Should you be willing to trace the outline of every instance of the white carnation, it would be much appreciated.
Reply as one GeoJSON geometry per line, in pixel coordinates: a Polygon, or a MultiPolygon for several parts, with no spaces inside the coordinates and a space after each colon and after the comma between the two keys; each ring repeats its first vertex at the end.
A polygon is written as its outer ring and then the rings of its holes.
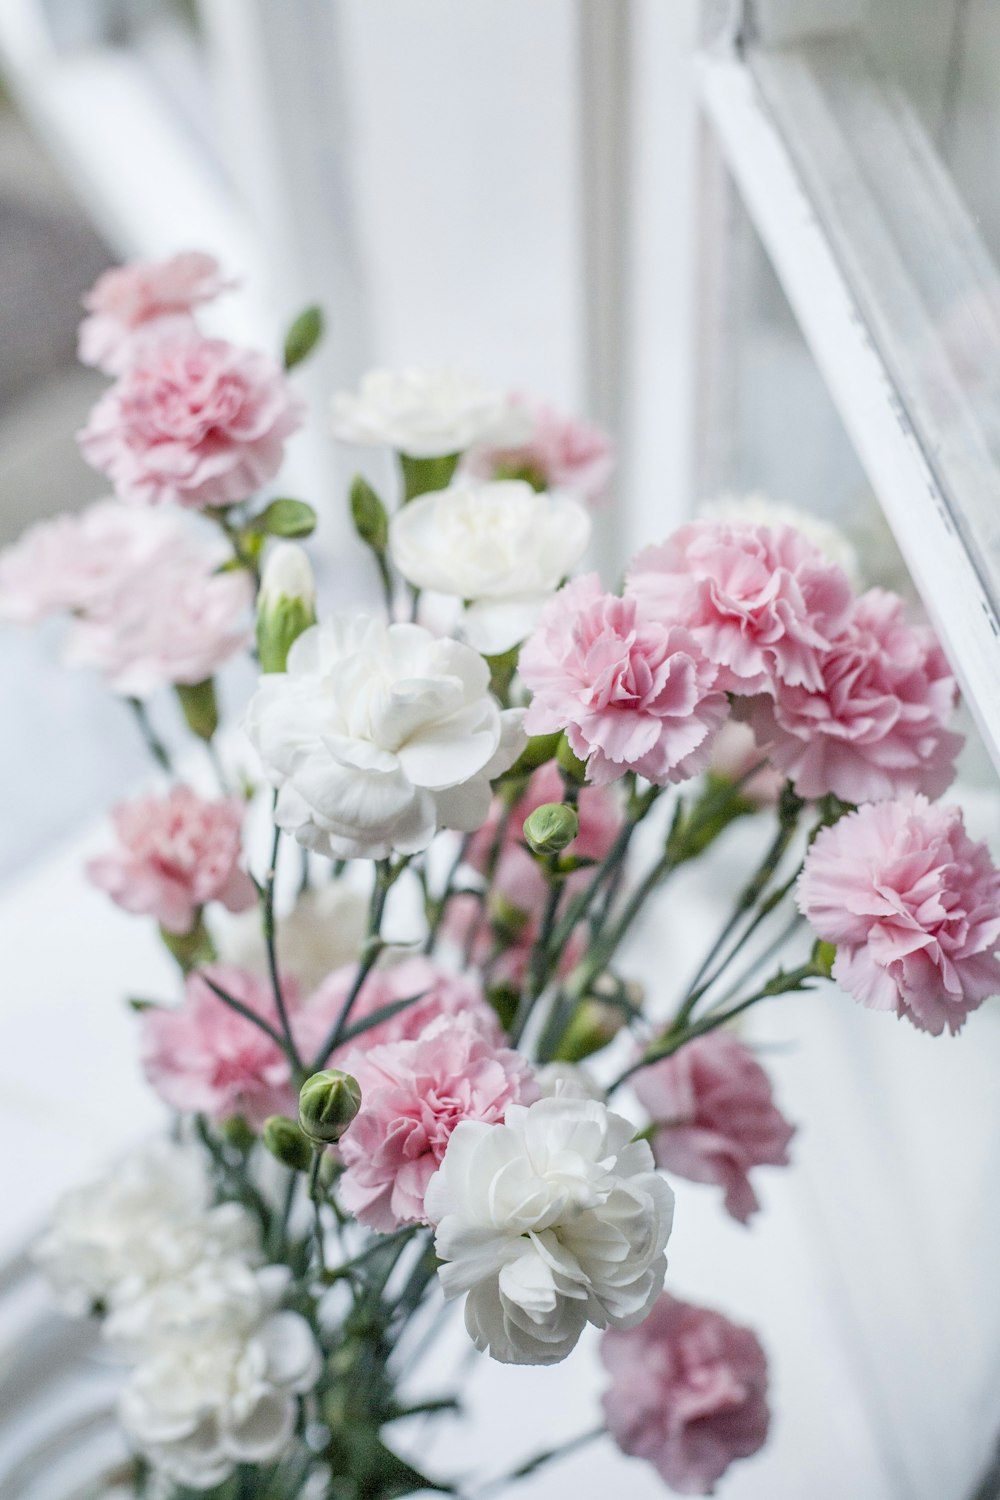
{"type": "Polygon", "coordinates": [[[565,1098],[590,1099],[604,1102],[605,1089],[590,1069],[583,1065],[564,1061],[555,1061],[536,1068],[535,1081],[542,1098],[565,1098]]]}
{"type": "Polygon", "coordinates": [[[567,495],[537,493],[527,482],[511,480],[482,484],[464,483],[417,498],[395,514],[390,527],[390,551],[398,571],[413,585],[470,601],[464,615],[463,632],[469,643],[487,655],[500,655],[527,637],[534,629],[540,610],[584,554],[590,539],[591,521],[584,507],[567,495]]]}
{"type": "Polygon", "coordinates": [[[413,457],[426,458],[456,454],[483,443],[500,446],[515,446],[530,436],[531,420],[524,410],[511,404],[508,394],[487,389],[465,375],[452,370],[376,369],[363,376],[358,394],[337,393],[332,404],[334,434],[343,441],[366,445],[384,445],[413,457]]]}
{"type": "Polygon", "coordinates": [[[250,1259],[260,1251],[257,1225],[246,1210],[234,1203],[213,1207],[202,1153],[194,1147],[184,1147],[160,1138],[143,1144],[97,1181],[66,1193],[56,1206],[49,1227],[34,1248],[35,1259],[47,1276],[67,1312],[82,1316],[96,1305],[119,1306],[144,1295],[161,1282],[186,1271],[201,1258],[236,1254],[250,1259]]]}
{"type": "Polygon", "coordinates": [[[321,1356],[309,1324],[297,1313],[278,1310],[288,1279],[287,1267],[270,1267],[248,1274],[221,1263],[207,1266],[149,1303],[151,1321],[145,1331],[146,1353],[130,1375],[120,1400],[120,1415],[127,1433],[159,1472],[193,1488],[206,1489],[224,1481],[237,1463],[271,1463],[282,1454],[296,1426],[297,1396],[315,1386],[321,1370],[321,1356]]]}
{"type": "Polygon", "coordinates": [[[464,1121],[454,1129],[441,1166],[425,1192],[425,1210],[437,1229],[435,1244],[445,1296],[451,1299],[467,1293],[465,1321],[475,1345],[505,1363],[550,1364],[568,1356],[586,1323],[628,1329],[643,1320],[663,1286],[674,1194],[654,1169],[649,1144],[633,1141],[634,1125],[596,1101],[560,1096],[508,1108],[503,1125],[464,1121]]]}
{"type": "Polygon", "coordinates": [[[393,851],[410,854],[426,848],[439,827],[471,831],[483,824],[490,808],[490,780],[513,763],[524,744],[520,710],[502,711],[489,691],[489,670],[483,658],[469,647],[415,625],[387,624],[371,616],[336,614],[300,636],[289,653],[287,673],[264,676],[248,708],[246,725],[270,783],[278,789],[275,820],[305,847],[331,857],[385,858],[393,851]]]}
{"type": "Polygon", "coordinates": [[[862,588],[862,574],[856,549],[841,528],[807,511],[773,500],[762,492],[752,492],[745,495],[724,495],[702,507],[701,513],[705,519],[726,522],[742,521],[765,526],[788,526],[800,532],[832,562],[843,570],[855,590],[862,588]]]}
{"type": "MultiPolygon", "coordinates": [[[[282,972],[296,979],[305,993],[312,993],[331,972],[357,960],[367,933],[368,899],[341,879],[306,889],[298,898],[294,907],[277,924],[278,956],[282,972]]],[[[242,914],[216,913],[213,930],[222,960],[264,978],[270,972],[259,912],[256,908],[242,914]]]]}

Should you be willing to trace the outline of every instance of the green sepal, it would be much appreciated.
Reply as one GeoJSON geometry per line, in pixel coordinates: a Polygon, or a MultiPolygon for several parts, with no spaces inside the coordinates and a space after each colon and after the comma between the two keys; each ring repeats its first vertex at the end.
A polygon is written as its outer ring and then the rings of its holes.
{"type": "Polygon", "coordinates": [[[289,371],[306,359],[317,345],[324,331],[324,320],[321,308],[314,305],[308,307],[294,319],[287,332],[284,345],[284,367],[289,371]]]}

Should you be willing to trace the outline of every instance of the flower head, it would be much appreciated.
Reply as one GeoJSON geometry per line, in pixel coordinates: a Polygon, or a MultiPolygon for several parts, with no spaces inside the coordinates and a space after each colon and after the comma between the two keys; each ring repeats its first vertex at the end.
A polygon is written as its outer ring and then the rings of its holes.
{"type": "Polygon", "coordinates": [[[605,785],[631,770],[659,786],[685,779],[705,768],[713,736],[728,714],[727,697],[716,688],[717,671],[688,630],[647,619],[636,600],[603,593],[596,573],[568,583],[543,610],[535,633],[521,650],[519,671],[533,695],[524,724],[529,735],[565,730],[572,751],[586,763],[590,780],[605,785]]]}
{"type": "Polygon", "coordinates": [[[438,1272],[447,1298],[466,1295],[465,1323],[476,1346],[504,1363],[555,1363],[568,1356],[588,1321],[600,1327],[632,1327],[645,1317],[662,1287],[673,1208],[672,1191],[655,1171],[648,1143],[632,1141],[634,1126],[596,1101],[560,1095],[527,1106],[509,1105],[503,1125],[464,1120],[453,1129],[441,1167],[424,1192],[425,1213],[437,1227],[435,1249],[443,1264],[438,1272]]]}
{"type": "Polygon", "coordinates": [[[277,472],[283,458],[285,440],[300,426],[304,407],[277,364],[268,356],[195,334],[156,342],[144,350],[96,405],[78,438],[85,460],[109,477],[121,499],[145,505],[174,503],[193,508],[221,507],[246,499],[277,472]]]}
{"type": "Polygon", "coordinates": [[[573,416],[564,416],[548,404],[530,396],[518,394],[511,398],[513,407],[524,411],[531,423],[530,435],[517,444],[481,446],[469,453],[464,468],[471,474],[483,479],[525,478],[539,490],[559,489],[577,495],[587,503],[597,505],[605,499],[614,464],[614,441],[604,429],[573,416]]]}
{"type": "Polygon", "coordinates": [[[769,1427],[766,1356],[755,1334],[713,1311],[688,1304],[663,1293],[642,1325],[627,1331],[610,1330],[602,1340],[602,1357],[612,1379],[603,1401],[608,1430],[623,1452],[650,1461],[670,1488],[680,1494],[708,1495],[733,1461],[756,1453],[765,1443],[769,1427]]]}
{"type": "Polygon", "coordinates": [[[810,511],[772,499],[762,491],[742,494],[724,494],[700,507],[700,515],[703,520],[741,525],[749,523],[759,527],[791,529],[799,533],[831,562],[842,570],[854,590],[862,588],[862,574],[857,551],[849,537],[841,528],[810,511]]]}
{"type": "Polygon", "coordinates": [[[689,1042],[672,1055],[638,1072],[633,1080],[636,1093],[654,1123],[653,1152],[658,1166],[694,1181],[714,1183],[724,1189],[727,1212],[744,1224],[760,1206],[748,1176],[750,1169],[762,1165],[782,1166],[788,1163],[787,1148],[794,1131],[775,1106],[769,1078],[748,1048],[729,1032],[716,1030],[689,1042]]]}
{"type": "MultiPolygon", "coordinates": [[[[281,970],[296,981],[304,995],[316,991],[331,974],[357,961],[367,932],[368,899],[341,879],[311,886],[300,894],[291,910],[281,916],[275,935],[281,970]]],[[[222,959],[263,979],[269,970],[259,911],[254,910],[219,921],[218,913],[212,930],[222,959]]]]}
{"type": "Polygon", "coordinates": [[[369,615],[334,615],[297,638],[289,653],[287,673],[264,677],[248,709],[247,727],[269,780],[278,790],[276,822],[306,847],[333,857],[386,858],[392,850],[411,854],[427,847],[439,826],[471,831],[485,821],[490,805],[490,779],[511,764],[521,749],[520,710],[502,711],[489,691],[489,668],[471,648],[413,625],[386,625],[369,615]]]}
{"type": "Polygon", "coordinates": [[[718,686],[742,695],[769,689],[776,682],[818,688],[820,677],[816,657],[844,627],[851,607],[851,589],[846,575],[798,531],[786,526],[759,526],[751,523],[698,521],[680,529],[663,544],[645,549],[631,566],[625,593],[640,600],[647,614],[667,625],[680,624],[692,632],[708,658],[719,667],[718,686]]]}
{"type": "Polygon", "coordinates": [[[375,369],[363,376],[358,394],[338,393],[333,400],[333,432],[341,441],[366,445],[384,445],[415,458],[453,455],[483,442],[519,442],[531,428],[528,419],[512,405],[507,394],[486,389],[467,376],[453,370],[375,369]]]}
{"type": "Polygon", "coordinates": [[[860,803],[920,792],[932,797],[942,795],[954,777],[954,759],[964,740],[945,728],[954,710],[957,688],[950,668],[931,628],[907,623],[902,599],[875,588],[859,598],[845,632],[815,658],[818,680],[812,686],[778,684],[775,699],[763,694],[746,708],[759,744],[766,749],[773,764],[792,781],[799,795],[809,799],[832,793],[846,802],[860,803]]]}
{"type": "Polygon", "coordinates": [[[117,807],[113,819],[120,848],[89,862],[87,872],[91,880],[127,911],[152,916],[170,932],[187,933],[194,927],[200,910],[208,901],[219,901],[231,911],[243,911],[255,903],[255,889],[249,875],[240,867],[243,806],[237,798],[208,803],[186,786],[176,785],[165,796],[151,796],[117,807]]]}
{"type": "MultiPolygon", "coordinates": [[[[496,844],[499,861],[513,851],[523,856],[522,831],[525,819],[537,808],[547,803],[560,801],[564,794],[564,782],[554,761],[548,761],[533,772],[522,794],[508,811],[500,798],[494,799],[486,822],[473,835],[466,850],[465,860],[473,868],[484,875],[491,864],[491,854],[496,844]]],[[[621,808],[613,791],[603,787],[585,786],[580,789],[576,804],[579,820],[579,830],[573,842],[572,853],[583,859],[600,861],[607,855],[622,825],[621,808]]]]}
{"type": "Polygon", "coordinates": [[[581,558],[589,542],[591,524],[585,509],[569,496],[538,493],[526,482],[510,480],[481,485],[461,484],[416,498],[396,513],[390,525],[390,549],[395,566],[411,584],[467,601],[461,628],[471,645],[488,655],[500,655],[525,638],[535,626],[541,608],[581,558]]]}
{"type": "MultiPolygon", "coordinates": [[[[271,985],[226,965],[213,965],[188,977],[182,1005],[172,1009],[155,1007],[142,1013],[142,1061],[148,1081],[167,1106],[185,1113],[202,1113],[218,1121],[240,1116],[252,1129],[259,1130],[270,1114],[295,1114],[297,1099],[286,1054],[266,1032],[225,1004],[205,980],[209,979],[277,1029],[278,1021],[271,985]]],[[[298,1012],[297,991],[285,981],[284,995],[292,1010],[298,1012]]]]}
{"type": "Polygon", "coordinates": [[[109,374],[120,374],[152,340],[194,331],[193,308],[213,300],[235,283],[225,279],[214,257],[201,252],[183,252],[157,263],[134,262],[105,271],[82,300],[89,315],[80,324],[78,354],[82,363],[96,367],[109,374]]]}
{"type": "Polygon", "coordinates": [[[931,805],[922,795],[861,807],[818,835],[807,856],[797,891],[799,907],[821,938],[838,946],[832,975],[838,984],[871,1009],[892,1011],[933,1035],[960,1030],[968,1014],[990,996],[1000,994],[1000,878],[985,845],[967,837],[960,808],[931,805]]]}
{"type": "Polygon", "coordinates": [[[491,1123],[502,1121],[508,1106],[532,1098],[530,1067],[520,1054],[508,1048],[492,1046],[468,1020],[441,1018],[415,1040],[391,1042],[349,1055],[345,1062],[361,1085],[362,1108],[339,1144],[346,1170],[338,1186],[343,1205],[363,1223],[379,1231],[425,1221],[424,1195],[428,1182],[440,1165],[454,1129],[463,1119],[491,1123]]]}

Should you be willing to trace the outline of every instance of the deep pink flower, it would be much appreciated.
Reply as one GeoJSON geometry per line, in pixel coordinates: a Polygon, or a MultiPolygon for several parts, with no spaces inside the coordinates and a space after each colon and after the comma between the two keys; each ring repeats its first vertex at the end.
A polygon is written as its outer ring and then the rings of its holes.
{"type": "Polygon", "coordinates": [[[720,668],[718,685],[741,695],[769,689],[775,681],[819,687],[816,654],[826,648],[847,622],[853,593],[846,575],[798,531],[786,526],[767,527],[747,522],[697,521],[680,529],[660,545],[645,549],[634,562],[627,579],[626,594],[642,600],[646,613],[666,624],[681,624],[693,633],[706,654],[720,668]]]}
{"type": "MultiPolygon", "coordinates": [[[[472,835],[465,857],[468,864],[482,874],[486,872],[497,837],[503,824],[503,835],[497,852],[499,857],[523,841],[523,825],[526,818],[542,804],[564,801],[564,784],[556,763],[550,760],[532,774],[524,791],[505,818],[505,806],[501,798],[494,798],[487,821],[472,835]]],[[[580,825],[578,834],[569,851],[573,856],[600,861],[608,853],[622,825],[621,811],[614,794],[602,787],[585,786],[581,789],[577,803],[580,825]]]]}
{"type": "Polygon", "coordinates": [[[357,1078],[362,1090],[362,1108],[339,1144],[346,1170],[338,1188],[344,1206],[364,1224],[376,1230],[390,1230],[404,1224],[424,1221],[424,1190],[440,1164],[454,1127],[462,1120],[502,1123],[508,1104],[533,1101],[531,1069],[523,1057],[511,1049],[494,1047],[464,1018],[440,1018],[418,1040],[392,1042],[346,1055],[344,1066],[357,1078]]]}
{"type": "MultiPolygon", "coordinates": [[[[467,1017],[471,1025],[491,1044],[500,1045],[501,1034],[496,1015],[486,1001],[478,981],[470,974],[455,974],[420,956],[373,970],[366,979],[350,1013],[350,1026],[388,1005],[420,996],[416,1002],[366,1031],[351,1044],[354,1048],[368,1048],[391,1042],[416,1039],[439,1017],[467,1017]]],[[[303,1008],[302,1025],[309,1038],[308,1052],[317,1049],[336,1021],[353,986],[357,970],[353,963],[334,971],[312,995],[303,1008]]]]}
{"type": "Polygon", "coordinates": [[[967,837],[960,808],[931,805],[923,796],[909,796],[896,801],[863,806],[820,833],[810,848],[797,889],[798,906],[821,938],[838,946],[832,977],[868,1008],[895,1012],[933,1035],[960,1030],[968,1014],[990,996],[1000,994],[1000,876],[985,845],[967,837]]]}
{"type": "Polygon", "coordinates": [[[236,798],[208,803],[185,785],[175,785],[165,796],[151,796],[119,806],[112,815],[120,847],[87,863],[88,877],[128,912],[152,916],[170,932],[182,934],[193,930],[202,907],[210,901],[219,901],[232,912],[245,911],[257,899],[253,882],[240,865],[243,804],[236,798]]]}
{"type": "Polygon", "coordinates": [[[225,279],[215,258],[202,252],[182,252],[162,262],[134,262],[105,271],[82,300],[89,315],[80,324],[78,350],[80,361],[110,374],[120,374],[150,340],[193,330],[192,309],[215,298],[235,283],[225,279]]]}
{"type": "MultiPolygon", "coordinates": [[[[219,1122],[239,1115],[256,1131],[272,1113],[296,1114],[297,1097],[286,1055],[264,1031],[226,1005],[210,988],[200,972],[188,977],[183,1003],[174,1009],[154,1007],[143,1012],[141,1054],[147,1080],[167,1106],[184,1113],[202,1113],[219,1122]]],[[[234,967],[216,964],[206,968],[202,973],[277,1029],[278,1021],[270,983],[234,967]]],[[[294,984],[285,980],[282,994],[293,1011],[299,1006],[294,984]]]]}
{"type": "Polygon", "coordinates": [[[589,574],[564,586],[543,609],[536,632],[521,649],[519,671],[533,695],[524,724],[529,735],[564,730],[575,754],[587,763],[589,778],[598,785],[608,784],[630,770],[659,785],[684,780],[704,768],[710,755],[712,739],[729,712],[725,695],[716,688],[717,671],[687,630],[646,619],[636,600],[603,593],[597,574],[589,574]]]}
{"type": "Polygon", "coordinates": [[[652,1144],[657,1165],[691,1180],[716,1184],[724,1189],[726,1210],[744,1224],[760,1206],[747,1174],[759,1165],[783,1166],[788,1164],[787,1148],[794,1131],[774,1104],[770,1079],[750,1051],[730,1032],[718,1030],[692,1040],[673,1055],[635,1074],[634,1090],[656,1126],[652,1144]]]}
{"type": "Polygon", "coordinates": [[[194,508],[225,506],[245,499],[275,475],[283,459],[285,439],[300,426],[304,407],[277,363],[263,354],[192,334],[184,338],[158,341],[145,350],[94,407],[86,426],[78,436],[83,455],[91,465],[109,476],[120,498],[151,506],[171,502],[194,508]]]}
{"type": "Polygon", "coordinates": [[[820,682],[812,688],[778,684],[776,699],[763,695],[746,708],[758,741],[777,768],[790,778],[801,797],[814,798],[831,793],[850,803],[882,800],[914,791],[940,797],[954,777],[954,759],[964,739],[944,728],[955,708],[957,688],[951,670],[931,628],[907,623],[901,598],[876,588],[858,598],[847,630],[825,651],[816,656],[820,682]]]}
{"type": "Polygon", "coordinates": [[[709,1494],[733,1461],[756,1454],[766,1441],[769,1423],[766,1356],[755,1334],[711,1310],[688,1304],[663,1293],[644,1322],[629,1331],[609,1330],[602,1339],[602,1357],[613,1382],[602,1400],[609,1433],[625,1453],[648,1460],[672,1490],[682,1494],[709,1494]]]}
{"type": "Polygon", "coordinates": [[[539,489],[563,489],[573,492],[592,505],[605,499],[615,457],[613,438],[604,429],[575,417],[562,415],[546,403],[527,395],[517,394],[512,399],[512,405],[526,414],[531,424],[531,436],[521,444],[511,447],[484,447],[473,449],[466,457],[464,468],[479,478],[528,477],[539,489]]]}

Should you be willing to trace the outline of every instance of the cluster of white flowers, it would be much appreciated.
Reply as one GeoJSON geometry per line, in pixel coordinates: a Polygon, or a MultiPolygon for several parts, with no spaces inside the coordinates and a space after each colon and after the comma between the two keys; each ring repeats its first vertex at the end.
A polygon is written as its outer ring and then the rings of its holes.
{"type": "Polygon", "coordinates": [[[264,1266],[256,1221],[238,1204],[213,1205],[200,1151],[157,1139],[140,1147],[99,1181],[65,1195],[34,1253],[67,1310],[79,1315],[95,1310],[106,1314],[102,1332],[114,1351],[133,1365],[121,1399],[120,1416],[130,1438],[163,1476],[203,1490],[224,1480],[236,1464],[269,1462],[281,1454],[296,1423],[297,1396],[313,1387],[320,1372],[320,1354],[308,1323],[299,1314],[280,1310],[291,1277],[287,1266],[264,1266]]]}

